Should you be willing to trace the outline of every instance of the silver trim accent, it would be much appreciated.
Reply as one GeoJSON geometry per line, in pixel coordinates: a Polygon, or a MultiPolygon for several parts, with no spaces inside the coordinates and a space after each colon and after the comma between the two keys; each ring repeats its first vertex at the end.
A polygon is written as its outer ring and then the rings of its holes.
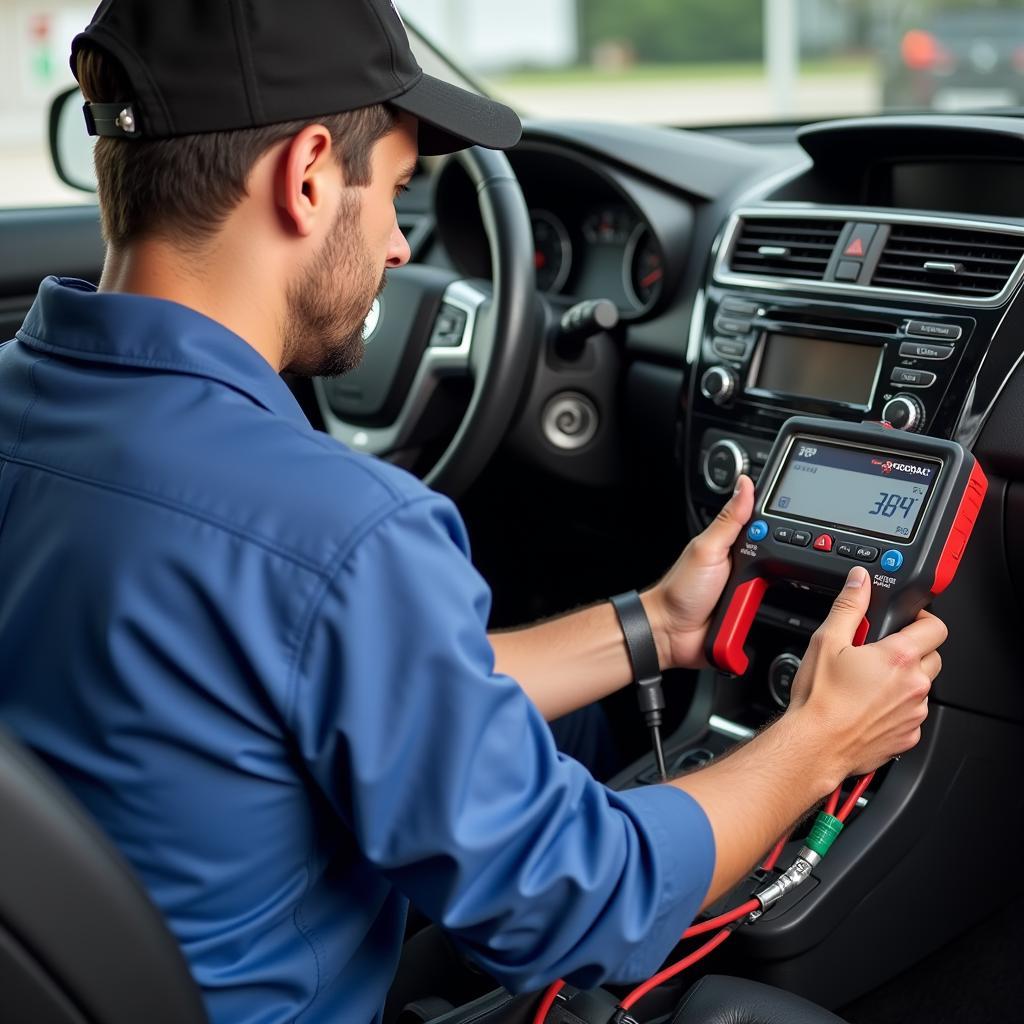
{"type": "Polygon", "coordinates": [[[724,405],[735,393],[738,382],[738,375],[731,368],[719,365],[714,365],[706,369],[700,380],[700,391],[705,398],[719,406],[724,405]],[[706,379],[713,374],[718,374],[722,379],[722,389],[714,394],[710,393],[706,386],[706,379]]]}
{"type": "Polygon", "coordinates": [[[393,424],[385,427],[366,427],[350,424],[338,417],[332,410],[321,378],[314,378],[313,385],[318,405],[329,435],[352,448],[379,456],[402,448],[409,440],[412,426],[418,419],[442,377],[468,373],[472,340],[479,308],[487,299],[486,295],[465,281],[459,279],[446,288],[441,301],[463,310],[468,315],[460,345],[454,347],[428,346],[424,353],[402,408],[393,424]]]}
{"type": "Polygon", "coordinates": [[[733,487],[740,474],[748,472],[750,467],[749,457],[743,448],[730,439],[720,439],[712,444],[706,451],[702,466],[702,474],[705,482],[709,489],[715,493],[720,494],[728,493],[733,487]],[[736,468],[733,478],[726,486],[720,487],[714,484],[708,471],[711,454],[717,447],[724,447],[730,451],[734,459],[736,468]]]}
{"type": "Polygon", "coordinates": [[[712,714],[709,719],[708,725],[710,730],[719,734],[738,740],[750,740],[757,734],[754,730],[730,721],[720,716],[712,714]]]}
{"type": "Polygon", "coordinates": [[[575,451],[589,444],[597,434],[600,423],[600,418],[597,408],[589,398],[581,393],[573,391],[565,391],[555,395],[546,403],[541,416],[541,426],[545,439],[554,447],[561,451],[575,451]],[[565,417],[569,418],[569,426],[576,429],[575,433],[563,426],[560,421],[565,417]]]}
{"type": "Polygon", "coordinates": [[[910,415],[906,424],[899,429],[912,432],[919,432],[925,421],[925,411],[923,405],[915,396],[898,394],[888,401],[883,407],[881,415],[883,421],[891,422],[885,412],[893,405],[897,403],[904,403],[910,410],[910,415]]]}
{"type": "Polygon", "coordinates": [[[872,211],[868,209],[853,210],[843,207],[827,207],[800,203],[786,204],[781,203],[768,209],[747,207],[734,210],[727,222],[713,270],[714,281],[722,284],[747,286],[774,291],[808,290],[859,297],[876,295],[901,297],[923,302],[938,302],[969,307],[992,307],[1001,305],[1024,277],[1024,256],[1017,264],[1003,288],[996,296],[976,297],[865,285],[844,284],[787,277],[775,277],[733,272],[728,267],[735,245],[742,220],[793,218],[838,220],[884,224],[920,224],[926,226],[948,227],[1024,236],[1024,226],[939,216],[872,211]]]}
{"type": "Polygon", "coordinates": [[[953,274],[957,274],[963,272],[963,264],[959,263],[940,261],[925,261],[922,268],[927,271],[953,274]]]}

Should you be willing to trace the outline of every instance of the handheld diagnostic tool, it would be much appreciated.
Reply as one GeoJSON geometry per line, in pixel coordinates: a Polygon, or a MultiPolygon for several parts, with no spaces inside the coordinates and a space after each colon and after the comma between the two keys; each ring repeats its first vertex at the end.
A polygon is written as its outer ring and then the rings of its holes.
{"type": "Polygon", "coordinates": [[[987,491],[987,478],[972,455],[955,442],[893,430],[883,424],[853,424],[812,417],[793,417],[784,424],[768,458],[755,495],[754,515],[733,548],[731,574],[708,633],[706,652],[709,662],[722,671],[741,676],[749,665],[743,646],[764,594],[771,582],[785,581],[835,592],[841,589],[852,566],[861,563],[870,573],[872,590],[869,608],[854,643],[873,642],[908,625],[925,605],[953,580],[987,491]]]}

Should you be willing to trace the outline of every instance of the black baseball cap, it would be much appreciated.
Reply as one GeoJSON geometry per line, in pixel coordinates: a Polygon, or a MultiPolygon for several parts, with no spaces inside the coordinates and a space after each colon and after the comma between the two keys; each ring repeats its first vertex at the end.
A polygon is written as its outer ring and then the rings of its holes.
{"type": "Polygon", "coordinates": [[[72,41],[71,71],[77,75],[77,54],[84,45],[98,48],[122,66],[132,93],[109,103],[86,103],[85,114],[90,134],[149,140],[199,133],[242,129],[345,112],[383,102],[419,118],[419,151],[425,155],[448,153],[474,145],[501,150],[517,144],[522,132],[518,116],[507,106],[425,74],[412,53],[404,24],[392,0],[103,0],[88,27],[72,41]]]}

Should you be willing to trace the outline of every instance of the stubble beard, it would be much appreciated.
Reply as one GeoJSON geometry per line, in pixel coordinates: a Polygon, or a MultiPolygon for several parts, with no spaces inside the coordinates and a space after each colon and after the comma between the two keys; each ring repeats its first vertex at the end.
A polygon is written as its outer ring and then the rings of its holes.
{"type": "Polygon", "coordinates": [[[286,318],[283,329],[283,368],[301,376],[338,377],[358,367],[364,355],[363,327],[373,302],[385,287],[386,274],[378,278],[360,229],[358,200],[344,195],[336,219],[329,235],[302,278],[288,289],[286,318]]]}

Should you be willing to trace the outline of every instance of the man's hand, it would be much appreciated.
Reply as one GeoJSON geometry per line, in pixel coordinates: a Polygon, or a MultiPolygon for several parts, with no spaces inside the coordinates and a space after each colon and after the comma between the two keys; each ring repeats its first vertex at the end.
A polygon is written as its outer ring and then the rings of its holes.
{"type": "Polygon", "coordinates": [[[662,668],[683,667],[696,668],[706,664],[703,653],[704,642],[710,619],[727,581],[730,570],[730,550],[753,511],[754,486],[747,476],[739,476],[734,494],[711,524],[688,544],[678,560],[661,581],[642,595],[657,644],[662,668]]]}
{"type": "Polygon", "coordinates": [[[853,568],[830,613],[813,636],[793,684],[789,716],[802,717],[812,734],[817,735],[828,761],[835,765],[836,778],[864,774],[918,744],[927,711],[927,698],[932,682],[941,670],[941,657],[937,650],[948,634],[943,621],[922,610],[913,623],[873,644],[854,648],[851,641],[867,610],[871,591],[870,574],[862,567],[853,568]]]}

